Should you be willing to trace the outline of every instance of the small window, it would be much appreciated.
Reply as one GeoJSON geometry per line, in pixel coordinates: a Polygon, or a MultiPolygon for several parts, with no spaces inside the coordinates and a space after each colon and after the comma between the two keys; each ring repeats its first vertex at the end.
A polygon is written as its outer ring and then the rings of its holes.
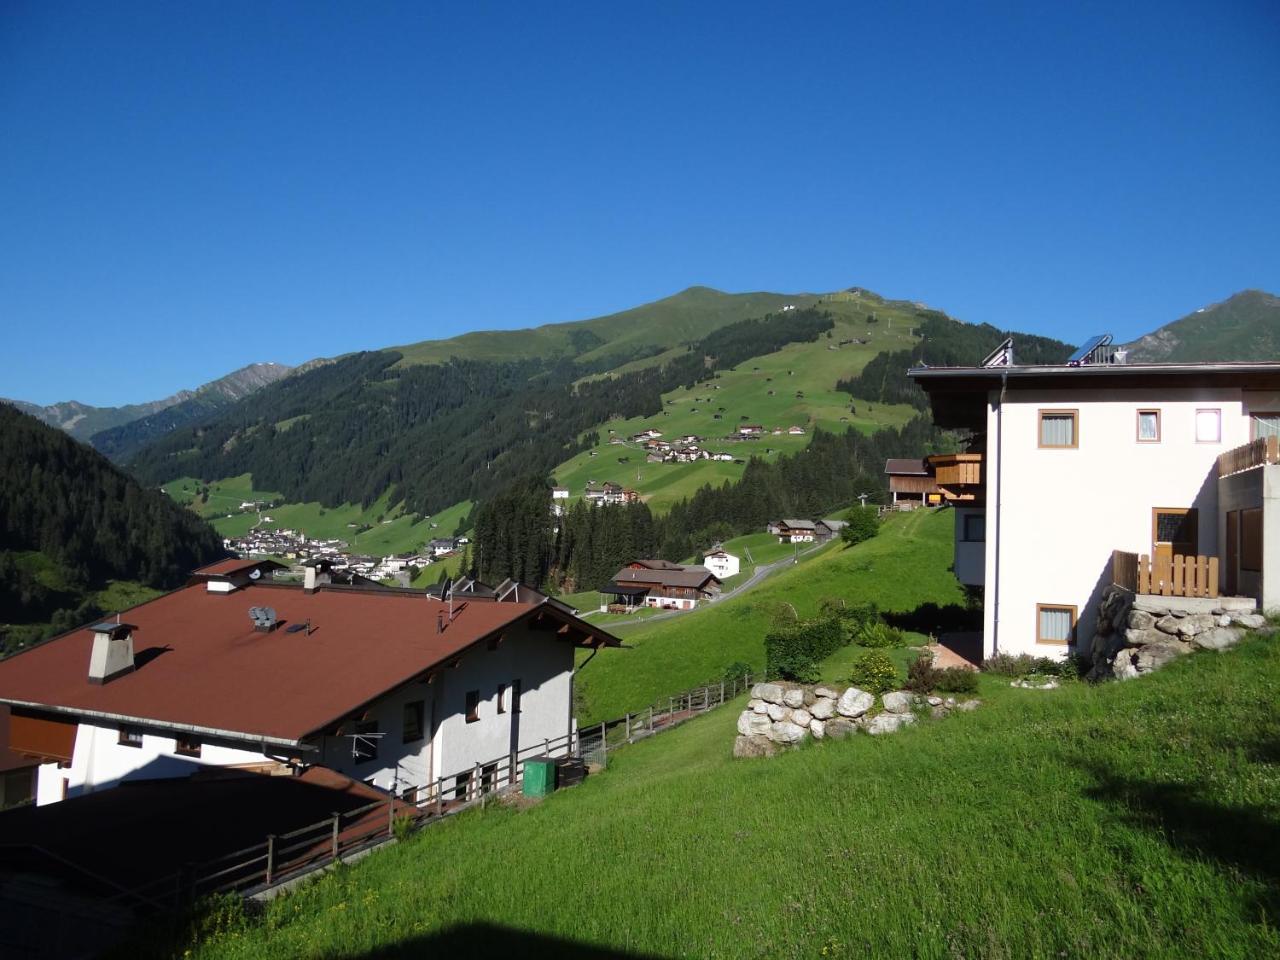
{"type": "Polygon", "coordinates": [[[1240,553],[1239,565],[1241,570],[1257,572],[1262,570],[1263,560],[1263,539],[1262,508],[1253,508],[1240,511],[1240,553]]]}
{"type": "Polygon", "coordinates": [[[184,756],[199,757],[201,754],[201,743],[197,738],[187,735],[180,735],[175,738],[175,753],[184,756]]]}
{"type": "Polygon", "coordinates": [[[983,542],[985,538],[985,514],[977,513],[973,514],[966,514],[963,519],[962,537],[964,542],[983,542]]]}
{"type": "Polygon", "coordinates": [[[353,740],[355,759],[357,763],[369,762],[377,759],[380,739],[378,722],[374,720],[356,722],[354,730],[355,736],[353,740]]]}
{"type": "Polygon", "coordinates": [[[1078,410],[1040,410],[1039,415],[1039,446],[1043,448],[1074,448],[1078,446],[1078,410]]]}
{"type": "Polygon", "coordinates": [[[143,736],[141,730],[135,727],[121,726],[119,729],[118,744],[133,747],[141,747],[143,743],[143,736]]]}
{"type": "Polygon", "coordinates": [[[466,692],[466,706],[465,710],[467,723],[473,723],[479,720],[478,710],[480,699],[480,692],[478,690],[466,692]]]}
{"type": "Polygon", "coordinates": [[[1154,443],[1160,441],[1160,410],[1139,410],[1137,414],[1137,441],[1145,443],[1154,443]]]}
{"type": "Polygon", "coordinates": [[[403,709],[402,734],[402,743],[412,743],[424,738],[424,700],[405,703],[403,709]]]}
{"type": "Polygon", "coordinates": [[[497,711],[500,715],[507,712],[507,705],[506,701],[508,693],[508,688],[506,684],[499,684],[497,690],[497,711]]]}
{"type": "Polygon", "coordinates": [[[1042,644],[1069,644],[1073,639],[1076,617],[1076,607],[1067,605],[1037,604],[1037,629],[1036,642],[1042,644]]]}
{"type": "Polygon", "coordinates": [[[1196,442],[1207,443],[1219,443],[1221,439],[1221,409],[1197,409],[1196,414],[1196,442]]]}
{"type": "Polygon", "coordinates": [[[512,682],[510,697],[511,713],[521,713],[522,682],[519,678],[512,682]]]}
{"type": "Polygon", "coordinates": [[[1251,416],[1251,427],[1252,439],[1275,437],[1280,437],[1280,413],[1256,413],[1251,416]]]}

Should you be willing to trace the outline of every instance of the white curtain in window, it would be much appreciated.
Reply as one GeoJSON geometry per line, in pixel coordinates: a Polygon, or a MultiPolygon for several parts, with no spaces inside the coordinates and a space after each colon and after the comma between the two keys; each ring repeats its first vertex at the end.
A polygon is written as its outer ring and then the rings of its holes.
{"type": "Polygon", "coordinates": [[[1221,434],[1220,429],[1221,423],[1220,419],[1221,413],[1219,409],[1197,410],[1196,417],[1196,442],[1220,442],[1221,434]]]}
{"type": "Polygon", "coordinates": [[[1146,412],[1138,414],[1139,436],[1139,440],[1150,441],[1158,440],[1158,415],[1154,412],[1146,412]]]}
{"type": "Polygon", "coordinates": [[[1255,439],[1275,436],[1280,438],[1280,414],[1253,415],[1255,439]]]}
{"type": "Polygon", "coordinates": [[[1067,414],[1044,414],[1041,419],[1041,446],[1072,446],[1074,442],[1074,416],[1067,414]]]}
{"type": "Polygon", "coordinates": [[[1071,611],[1067,609],[1049,608],[1041,608],[1040,613],[1040,639],[1054,641],[1068,641],[1071,633],[1071,611]]]}

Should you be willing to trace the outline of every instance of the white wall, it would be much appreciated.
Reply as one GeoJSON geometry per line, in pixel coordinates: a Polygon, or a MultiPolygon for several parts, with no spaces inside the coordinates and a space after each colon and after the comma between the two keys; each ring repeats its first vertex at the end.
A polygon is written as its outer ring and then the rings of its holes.
{"type": "Polygon", "coordinates": [[[718,578],[722,580],[738,574],[740,570],[740,559],[736,556],[727,554],[722,557],[716,556],[709,556],[704,559],[704,565],[718,578]]]}
{"type": "Polygon", "coordinates": [[[1150,554],[1153,507],[1198,507],[1198,553],[1218,553],[1217,455],[1249,441],[1249,427],[1239,388],[1141,389],[1127,390],[1019,391],[1007,395],[1002,414],[989,401],[986,468],[987,530],[985,613],[986,655],[997,641],[1001,652],[1054,656],[1065,654],[1064,647],[1036,644],[1036,603],[1071,604],[1079,608],[1077,635],[1083,650],[1092,636],[1100,590],[1109,580],[1109,562],[1113,549],[1150,554]],[[1039,449],[1038,412],[1041,408],[1079,409],[1077,449],[1039,449]],[[1194,418],[1197,407],[1222,409],[1221,442],[1196,443],[1194,418]],[[1148,408],[1161,410],[1161,441],[1155,444],[1136,441],[1136,412],[1148,408]],[[999,541],[999,583],[995,574],[997,537],[999,541]],[[999,436],[1004,463],[996,449],[999,436]]]}

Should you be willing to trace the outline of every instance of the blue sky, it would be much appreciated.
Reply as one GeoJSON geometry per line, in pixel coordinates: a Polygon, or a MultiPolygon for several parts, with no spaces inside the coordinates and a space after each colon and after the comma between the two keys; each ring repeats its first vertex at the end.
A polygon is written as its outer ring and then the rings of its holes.
{"type": "Polygon", "coordinates": [[[507,328],[600,315],[700,284],[731,290],[825,291],[855,285],[928,303],[959,317],[1076,340],[1103,329],[1127,339],[1248,286],[1280,291],[1280,5],[1270,2],[1125,4],[628,4],[8,3],[0,9],[0,394],[35,401],[136,402],[193,386],[254,360],[290,362],[487,328],[507,328]]]}

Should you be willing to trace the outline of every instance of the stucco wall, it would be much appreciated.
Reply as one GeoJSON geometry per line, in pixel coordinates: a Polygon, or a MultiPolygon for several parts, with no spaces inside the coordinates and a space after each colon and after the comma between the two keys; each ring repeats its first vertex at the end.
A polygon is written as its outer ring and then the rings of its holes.
{"type": "Polygon", "coordinates": [[[1109,560],[1114,549],[1151,554],[1152,508],[1198,508],[1198,553],[1216,554],[1219,546],[1216,458],[1220,453],[1249,441],[1249,424],[1238,388],[1124,390],[1056,391],[1018,391],[1007,396],[1002,413],[989,397],[986,488],[988,498],[985,609],[985,643],[988,656],[997,640],[1001,652],[1062,655],[1064,647],[1036,644],[1036,603],[1069,604],[1078,607],[1077,638],[1084,645],[1092,636],[1101,589],[1109,579],[1109,560]],[[1077,447],[1069,449],[1038,448],[1039,409],[1079,409],[1077,447]],[[1216,443],[1196,443],[1194,417],[1198,408],[1222,409],[1221,440],[1216,443]],[[1161,410],[1161,439],[1157,444],[1136,441],[1136,411],[1149,408],[1161,410]],[[998,537],[999,583],[995,576],[998,537]]]}

